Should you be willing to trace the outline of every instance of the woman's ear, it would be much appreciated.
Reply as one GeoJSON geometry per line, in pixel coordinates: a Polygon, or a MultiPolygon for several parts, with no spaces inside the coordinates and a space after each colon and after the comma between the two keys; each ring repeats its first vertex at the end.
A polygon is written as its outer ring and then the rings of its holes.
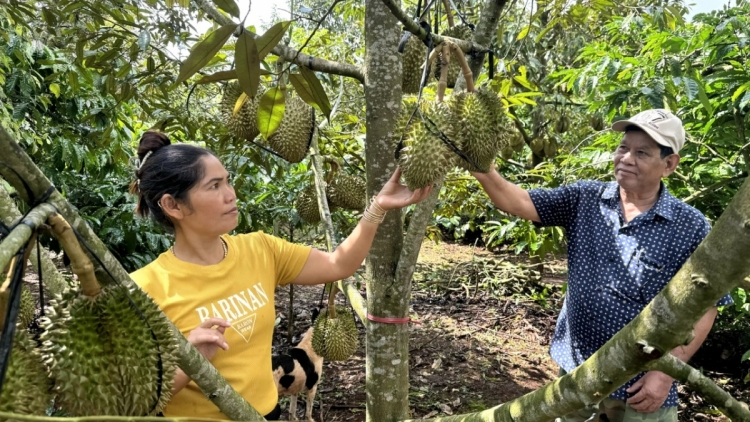
{"type": "Polygon", "coordinates": [[[177,220],[178,221],[184,218],[185,214],[184,209],[185,207],[178,202],[171,194],[166,194],[159,200],[158,204],[161,209],[168,218],[173,221],[177,220]]]}

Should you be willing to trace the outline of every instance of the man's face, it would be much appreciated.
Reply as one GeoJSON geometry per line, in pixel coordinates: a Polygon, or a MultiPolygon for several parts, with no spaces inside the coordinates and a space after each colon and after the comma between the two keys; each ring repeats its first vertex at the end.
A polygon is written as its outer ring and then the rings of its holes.
{"type": "Polygon", "coordinates": [[[679,155],[675,154],[661,158],[659,145],[643,131],[629,131],[624,134],[621,142],[615,152],[614,157],[615,176],[619,186],[628,191],[639,191],[650,190],[659,185],[661,178],[669,176],[675,169],[679,160],[679,155]]]}

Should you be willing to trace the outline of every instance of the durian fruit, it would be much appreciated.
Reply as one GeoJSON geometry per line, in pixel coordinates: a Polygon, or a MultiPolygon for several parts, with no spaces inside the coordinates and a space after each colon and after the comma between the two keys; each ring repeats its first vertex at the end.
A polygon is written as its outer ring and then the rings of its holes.
{"type": "Polygon", "coordinates": [[[27,284],[21,284],[21,292],[20,303],[17,320],[18,326],[25,328],[34,320],[36,311],[36,303],[27,284]]]}
{"type": "Polygon", "coordinates": [[[567,116],[563,115],[555,122],[554,127],[554,129],[556,133],[564,133],[569,129],[570,125],[570,120],[567,116]]]}
{"type": "Polygon", "coordinates": [[[26,329],[19,325],[15,332],[7,369],[5,375],[3,387],[0,393],[0,412],[7,412],[19,414],[45,416],[47,410],[50,406],[52,397],[50,393],[51,381],[48,376],[40,354],[31,335],[26,329]]]}
{"type": "Polygon", "coordinates": [[[557,154],[558,146],[555,137],[550,137],[544,140],[544,145],[543,149],[544,155],[548,158],[554,158],[557,154]]]}
{"type": "Polygon", "coordinates": [[[366,181],[360,177],[344,174],[337,174],[328,184],[326,188],[326,193],[329,205],[333,207],[337,207],[354,210],[364,210],[366,203],[366,181]]]}
{"type": "Polygon", "coordinates": [[[532,151],[535,155],[543,157],[544,155],[544,149],[545,141],[542,137],[537,137],[531,141],[530,146],[530,147],[532,151]]]}
{"type": "Polygon", "coordinates": [[[453,121],[457,134],[456,138],[460,140],[460,149],[473,163],[462,158],[457,161],[458,166],[474,172],[487,172],[501,149],[509,145],[510,135],[508,131],[509,126],[502,110],[502,106],[496,94],[483,87],[474,92],[466,92],[454,93],[448,102],[450,108],[453,114],[453,121]]]}
{"type": "Polygon", "coordinates": [[[525,144],[525,141],[523,137],[520,133],[517,132],[511,136],[509,141],[509,145],[511,149],[515,152],[519,152],[522,151],[525,144]]]}
{"type": "Polygon", "coordinates": [[[292,163],[298,163],[306,156],[316,128],[314,113],[314,109],[300,98],[296,96],[287,96],[285,103],[285,111],[278,129],[272,134],[268,140],[268,145],[283,158],[292,163]]]}
{"type": "Polygon", "coordinates": [[[358,331],[352,314],[347,307],[336,306],[334,312],[330,314],[329,309],[325,309],[316,319],[313,331],[312,342],[314,351],[325,359],[333,361],[342,361],[347,359],[354,354],[358,346],[358,331]]]}
{"type": "Polygon", "coordinates": [[[238,82],[232,82],[227,85],[224,92],[220,106],[223,114],[225,123],[233,135],[241,139],[252,140],[256,138],[260,132],[257,123],[257,115],[258,105],[263,93],[260,86],[255,98],[247,98],[241,108],[234,114],[235,104],[243,92],[238,82]]]}
{"type": "Polygon", "coordinates": [[[316,223],[320,221],[320,215],[315,187],[314,185],[307,185],[302,191],[295,202],[295,207],[301,219],[308,223],[316,223]]]}
{"type": "MultiPolygon", "coordinates": [[[[444,31],[442,35],[463,40],[471,40],[473,34],[471,29],[466,25],[461,25],[455,26],[444,31]]],[[[457,79],[461,72],[461,67],[458,61],[455,58],[450,60],[448,67],[448,73],[447,88],[454,88],[457,79]]],[[[439,80],[441,75],[442,62],[443,60],[442,53],[438,53],[434,74],[434,77],[439,80]]]]}
{"type": "Polygon", "coordinates": [[[138,288],[128,291],[124,286],[110,286],[102,289],[95,297],[86,296],[71,288],[51,300],[40,323],[45,332],[41,335],[43,359],[54,382],[53,392],[60,407],[72,416],[114,415],[127,416],[142,416],[159,414],[169,400],[172,383],[176,370],[176,357],[177,345],[167,320],[152,300],[138,288]]]}
{"type": "Polygon", "coordinates": [[[402,146],[398,153],[398,159],[404,180],[409,188],[413,190],[429,186],[444,177],[451,165],[451,151],[437,135],[438,130],[453,142],[458,142],[451,119],[450,110],[445,103],[423,101],[419,106],[423,115],[434,123],[435,127],[425,125],[418,112],[416,112],[407,127],[407,123],[414,109],[414,102],[407,99],[402,107],[402,117],[399,123],[399,129],[395,133],[395,142],[402,140],[402,146]]]}
{"type": "Polygon", "coordinates": [[[512,158],[514,150],[513,152],[513,150],[509,148],[504,148],[506,149],[501,150],[500,155],[503,160],[508,160],[512,158]]]}
{"type": "Polygon", "coordinates": [[[402,55],[402,94],[418,94],[423,71],[422,66],[426,60],[427,48],[425,44],[417,37],[409,33],[402,55]]]}
{"type": "Polygon", "coordinates": [[[600,131],[604,129],[604,120],[601,114],[597,113],[591,117],[590,122],[592,129],[596,131],[600,131]]]}

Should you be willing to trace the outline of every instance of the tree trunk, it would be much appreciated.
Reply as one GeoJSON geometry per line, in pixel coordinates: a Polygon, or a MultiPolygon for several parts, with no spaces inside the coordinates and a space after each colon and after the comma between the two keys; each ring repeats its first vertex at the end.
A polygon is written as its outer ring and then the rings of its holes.
{"type": "MultiPolygon", "coordinates": [[[[659,365],[657,361],[677,347],[692,341],[694,324],[724,295],[733,288],[744,283],[750,271],[750,261],[746,252],[750,249],[750,180],[745,182],[706,238],[670,282],[639,315],[575,370],[540,389],[508,403],[478,413],[435,419],[443,422],[462,421],[544,422],[600,401],[650,365],[659,365]]],[[[745,414],[738,403],[726,401],[714,404],[730,413],[745,414]]],[[[722,399],[722,395],[714,389],[706,399],[722,399]]]]}
{"type": "MultiPolygon", "coordinates": [[[[59,294],[66,288],[68,284],[49,257],[49,251],[45,248],[41,248],[42,253],[41,262],[41,270],[45,292],[49,295],[59,294]]],[[[0,218],[6,225],[10,225],[19,219],[22,215],[13,202],[4,186],[0,182],[0,218]]],[[[30,259],[34,271],[39,272],[37,252],[36,247],[33,247],[31,252],[30,259]]]]}
{"type": "MultiPolygon", "coordinates": [[[[394,147],[391,136],[401,108],[401,61],[397,49],[399,39],[398,22],[381,0],[367,0],[365,16],[365,41],[366,45],[365,70],[365,85],[367,137],[365,146],[368,196],[377,193],[397,167],[394,156],[394,147]]],[[[388,324],[369,322],[366,331],[366,400],[368,421],[386,422],[404,419],[408,414],[408,324],[388,324]]],[[[379,228],[367,260],[367,312],[373,316],[402,318],[408,314],[408,284],[396,283],[395,273],[403,241],[403,223],[401,210],[391,210],[379,228]]]]}

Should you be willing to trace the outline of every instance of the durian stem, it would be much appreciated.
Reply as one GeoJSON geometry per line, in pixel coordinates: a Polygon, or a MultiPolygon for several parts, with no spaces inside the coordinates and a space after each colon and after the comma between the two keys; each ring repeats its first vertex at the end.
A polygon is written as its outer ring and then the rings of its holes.
{"type": "Polygon", "coordinates": [[[329,156],[322,156],[323,161],[324,165],[326,163],[330,165],[331,169],[326,175],[325,181],[327,184],[331,182],[340,171],[342,166],[342,165],[336,158],[329,156]]]}
{"type": "Polygon", "coordinates": [[[455,43],[449,43],[451,49],[456,58],[461,66],[464,79],[466,83],[466,92],[474,92],[474,86],[473,73],[470,68],[467,62],[463,52],[455,43]]]}
{"type": "Polygon", "coordinates": [[[450,48],[447,43],[443,43],[441,47],[442,52],[441,59],[441,73],[438,85],[437,98],[438,96],[438,102],[443,102],[444,97],[447,86],[448,73],[450,60],[450,48]]]}
{"type": "Polygon", "coordinates": [[[50,216],[48,221],[52,229],[55,236],[61,244],[65,252],[71,260],[71,269],[78,277],[82,293],[88,297],[95,297],[100,293],[101,287],[95,276],[94,267],[90,259],[83,251],[71,227],[60,214],[55,214],[50,216]]]}
{"type": "Polygon", "coordinates": [[[337,285],[335,283],[330,285],[330,291],[328,299],[328,314],[329,318],[334,319],[336,318],[335,301],[335,297],[339,290],[337,285]]]}
{"type": "Polygon", "coordinates": [[[453,28],[455,24],[449,0],[443,0],[443,5],[445,9],[447,19],[449,28],[453,28]]]}

